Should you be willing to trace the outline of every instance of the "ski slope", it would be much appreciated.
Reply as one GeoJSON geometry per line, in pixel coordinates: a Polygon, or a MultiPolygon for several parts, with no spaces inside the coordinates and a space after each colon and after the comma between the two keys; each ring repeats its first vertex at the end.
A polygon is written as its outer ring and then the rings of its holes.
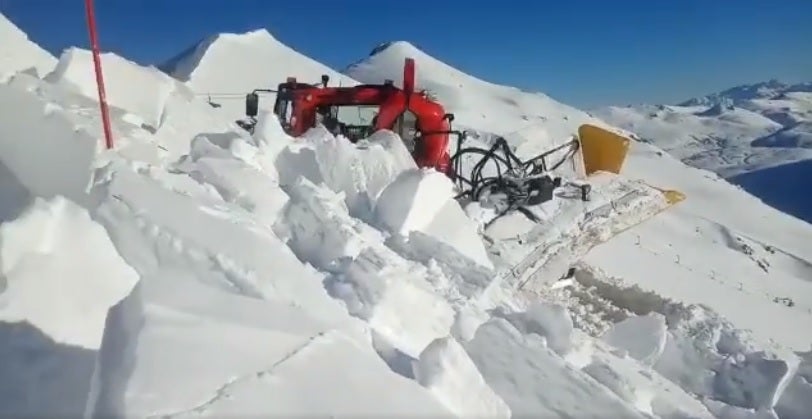
{"type": "Polygon", "coordinates": [[[804,179],[809,177],[812,158],[812,84],[787,85],[771,79],[769,82],[739,86],[704,97],[689,100],[678,105],[642,105],[621,107],[615,106],[594,110],[595,114],[608,122],[638,134],[642,141],[651,143],[667,151],[691,166],[712,171],[734,183],[778,209],[812,223],[812,201],[798,191],[804,188],[804,179]]]}
{"type": "MultiPolygon", "coordinates": [[[[627,166],[628,176],[686,192],[686,202],[595,247],[576,265],[573,279],[513,292],[498,281],[495,262],[479,237],[477,219],[453,200],[449,181],[434,171],[416,169],[400,139],[390,132],[375,133],[361,149],[318,128],[295,140],[284,134],[275,118],[264,112],[252,137],[235,125],[228,109],[210,107],[194,83],[218,89],[224,73],[178,80],[109,53],[103,55],[117,149],[101,149],[100,127],[87,51],[69,48],[42,78],[26,72],[14,72],[0,87],[0,104],[16,112],[0,114],[0,349],[0,411],[2,415],[73,416],[306,416],[525,417],[764,417],[803,418],[810,407],[812,305],[810,287],[812,227],[767,206],[708,172],[691,168],[653,146],[636,142],[627,166]]],[[[458,92],[483,104],[484,119],[466,101],[448,102],[463,124],[479,132],[505,136],[528,152],[562,140],[588,115],[543,96],[478,82],[424,54],[418,57],[419,84],[449,87],[448,80],[458,76],[471,83],[458,92]],[[552,117],[517,137],[503,131],[537,105],[552,117]],[[520,105],[493,100],[503,94],[520,105]]],[[[251,64],[255,70],[286,62],[285,75],[321,73],[323,66],[256,32],[231,37],[218,53],[230,60],[243,49],[262,53],[251,64]]],[[[409,48],[400,48],[364,65],[368,75],[395,72],[409,48]]],[[[17,28],[16,56],[31,57],[36,49],[17,28]]],[[[218,60],[205,54],[199,64],[216,70],[218,60]]],[[[504,229],[521,227],[511,218],[504,229]]]]}

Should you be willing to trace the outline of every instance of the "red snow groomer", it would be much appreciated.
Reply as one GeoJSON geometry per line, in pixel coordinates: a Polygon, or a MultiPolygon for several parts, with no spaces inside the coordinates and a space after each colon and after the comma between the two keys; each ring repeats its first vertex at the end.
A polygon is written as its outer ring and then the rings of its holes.
{"type": "MultiPolygon", "coordinates": [[[[424,90],[415,91],[415,61],[406,57],[404,67],[402,88],[396,87],[391,79],[381,84],[364,84],[342,87],[328,87],[329,77],[322,74],[321,83],[312,84],[299,82],[295,77],[289,77],[274,90],[257,88],[246,96],[246,120],[237,121],[243,128],[253,133],[259,109],[259,92],[276,93],[273,111],[285,132],[292,137],[298,137],[320,124],[336,135],[342,135],[354,144],[381,129],[390,130],[399,135],[410,152],[417,166],[423,168],[434,168],[450,177],[459,189],[457,197],[477,201],[483,196],[496,194],[504,197],[505,205],[504,213],[552,200],[554,190],[562,185],[562,179],[552,177],[551,172],[564,163],[580,159],[584,175],[589,176],[598,172],[619,173],[629,148],[629,139],[595,125],[587,124],[581,125],[575,138],[525,161],[515,155],[504,138],[499,137],[492,141],[490,149],[461,146],[467,134],[450,128],[455,115],[449,113],[424,90]],[[450,156],[450,136],[457,138],[455,155],[450,156]],[[470,173],[462,173],[463,157],[469,161],[470,173]],[[553,163],[548,162],[554,155],[563,156],[553,163]]],[[[587,200],[590,187],[586,184],[582,189],[582,199],[587,200]]]]}
{"type": "MultiPolygon", "coordinates": [[[[390,79],[379,85],[366,84],[344,87],[328,87],[329,77],[323,74],[321,84],[299,83],[296,78],[290,77],[275,90],[257,89],[246,96],[246,115],[254,120],[258,113],[259,92],[277,93],[273,109],[286,133],[294,137],[300,136],[319,122],[335,134],[341,134],[354,143],[381,129],[388,129],[400,135],[409,148],[418,167],[433,167],[443,173],[449,173],[450,167],[449,145],[450,125],[454,114],[446,113],[444,107],[431,99],[425,91],[415,92],[415,68],[413,59],[405,59],[402,89],[397,87],[390,79]]],[[[250,122],[245,128],[251,129],[250,122]]]]}

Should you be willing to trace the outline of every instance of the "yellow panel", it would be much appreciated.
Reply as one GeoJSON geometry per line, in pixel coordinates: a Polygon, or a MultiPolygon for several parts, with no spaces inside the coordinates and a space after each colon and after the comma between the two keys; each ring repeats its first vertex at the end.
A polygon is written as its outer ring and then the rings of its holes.
{"type": "Polygon", "coordinates": [[[580,141],[585,172],[587,176],[598,171],[604,171],[619,174],[624,162],[630,146],[630,140],[627,138],[593,125],[587,124],[579,126],[578,133],[580,141]]]}
{"type": "Polygon", "coordinates": [[[662,192],[665,197],[668,204],[673,205],[682,201],[687,197],[682,192],[675,190],[667,190],[656,188],[662,192]]]}

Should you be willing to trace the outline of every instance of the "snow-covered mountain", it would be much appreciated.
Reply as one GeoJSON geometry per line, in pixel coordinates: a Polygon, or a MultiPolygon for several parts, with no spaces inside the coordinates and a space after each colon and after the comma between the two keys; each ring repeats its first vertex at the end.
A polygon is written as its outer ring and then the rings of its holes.
{"type": "MultiPolygon", "coordinates": [[[[220,105],[229,118],[234,120],[245,117],[244,96],[255,89],[274,89],[289,76],[295,76],[300,82],[319,83],[323,74],[330,76],[330,84],[347,86],[359,84],[356,81],[300,53],[276,40],[267,30],[262,29],[245,33],[226,33],[212,36],[188,48],[159,67],[168,74],[184,82],[203,98],[220,105]]],[[[267,109],[273,106],[274,94],[267,94],[260,102],[260,108],[267,109]]]]}
{"type": "Polygon", "coordinates": [[[735,87],[715,94],[687,101],[679,105],[661,105],[615,106],[594,110],[595,115],[609,122],[639,135],[643,141],[653,143],[692,166],[713,171],[745,189],[774,207],[812,223],[812,201],[800,191],[805,187],[805,181],[812,173],[812,83],[787,85],[774,80],[768,82],[735,87]]]}
{"type": "Polygon", "coordinates": [[[404,58],[414,58],[416,67],[416,84],[418,88],[427,90],[437,98],[449,111],[454,113],[459,126],[477,131],[486,138],[490,135],[503,136],[517,146],[524,145],[518,152],[528,155],[567,139],[581,124],[588,122],[600,125],[606,125],[582,111],[559,102],[542,93],[525,92],[514,87],[495,84],[476,78],[446,64],[405,41],[396,41],[382,44],[374,48],[369,56],[347,67],[343,72],[359,82],[380,84],[387,79],[393,80],[397,86],[402,82],[404,58]]]}
{"type": "Polygon", "coordinates": [[[711,106],[722,103],[729,103],[735,106],[739,106],[753,100],[762,100],[779,99],[787,93],[794,92],[812,92],[812,82],[793,84],[787,84],[771,78],[769,81],[751,84],[740,85],[715,93],[701,97],[690,99],[678,104],[681,106],[711,106]]]}
{"type": "MultiPolygon", "coordinates": [[[[189,81],[176,81],[110,53],[104,55],[117,149],[101,150],[100,125],[86,51],[70,49],[46,77],[17,72],[0,84],[0,105],[16,111],[0,113],[0,413],[4,416],[298,416],[383,417],[406,413],[418,417],[555,417],[694,418],[773,417],[801,419],[812,409],[812,282],[812,226],[773,209],[709,172],[689,167],[650,144],[634,141],[624,176],[686,193],[685,202],[596,246],[638,216],[639,209],[616,201],[599,207],[605,185],[593,178],[596,194],[591,204],[557,197],[542,209],[548,216],[531,235],[512,236],[529,228],[524,216],[504,218],[500,247],[484,239],[472,211],[453,200],[449,181],[437,172],[416,170],[398,136],[379,131],[361,149],[318,128],[297,139],[286,136],[275,119],[263,115],[252,137],[237,127],[228,112],[210,107],[189,81]],[[575,258],[573,278],[516,289],[500,261],[519,258],[524,238],[543,246],[541,276],[553,276],[575,258]],[[594,218],[571,217],[589,209],[609,208],[594,218]],[[613,229],[589,229],[590,223],[617,224],[613,229]]],[[[417,56],[419,83],[436,87],[463,124],[477,131],[504,134],[536,105],[550,112],[540,129],[508,140],[533,149],[571,134],[583,113],[546,97],[488,84],[425,56],[417,56]],[[466,88],[455,93],[449,81],[457,77],[466,88]],[[481,116],[463,98],[482,104],[481,116]]],[[[201,67],[238,67],[232,59],[244,48],[277,61],[252,60],[251,69],[285,63],[280,76],[322,73],[323,66],[251,33],[219,52],[225,61],[203,58],[201,67]]],[[[394,43],[353,68],[369,75],[398,74],[393,47],[394,43]]],[[[30,56],[31,43],[4,45],[21,57],[30,56]]],[[[231,78],[212,77],[208,89],[230,88],[231,78]]],[[[630,179],[619,185],[643,185],[630,179]]]]}

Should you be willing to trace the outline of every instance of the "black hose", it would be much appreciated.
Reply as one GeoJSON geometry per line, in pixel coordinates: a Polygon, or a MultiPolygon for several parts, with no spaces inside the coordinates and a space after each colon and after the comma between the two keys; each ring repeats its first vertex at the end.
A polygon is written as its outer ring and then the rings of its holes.
{"type": "MultiPolygon", "coordinates": [[[[578,141],[574,140],[546,151],[526,161],[522,161],[510,148],[507,140],[499,136],[489,150],[473,147],[461,148],[462,140],[458,141],[458,147],[456,153],[451,157],[452,165],[454,169],[454,180],[462,192],[458,194],[457,199],[466,196],[473,201],[478,201],[481,197],[482,192],[487,190],[493,193],[500,193],[505,195],[509,207],[516,207],[524,205],[532,197],[523,180],[557,169],[577,152],[579,145],[578,141]],[[474,165],[468,178],[461,174],[461,163],[463,156],[476,154],[483,155],[478,162],[474,165]],[[548,165],[546,160],[550,155],[569,147],[567,153],[552,166],[548,165]],[[496,166],[496,174],[492,176],[484,176],[483,170],[488,162],[494,162],[496,166]]],[[[555,184],[560,186],[560,179],[555,184]]]]}

